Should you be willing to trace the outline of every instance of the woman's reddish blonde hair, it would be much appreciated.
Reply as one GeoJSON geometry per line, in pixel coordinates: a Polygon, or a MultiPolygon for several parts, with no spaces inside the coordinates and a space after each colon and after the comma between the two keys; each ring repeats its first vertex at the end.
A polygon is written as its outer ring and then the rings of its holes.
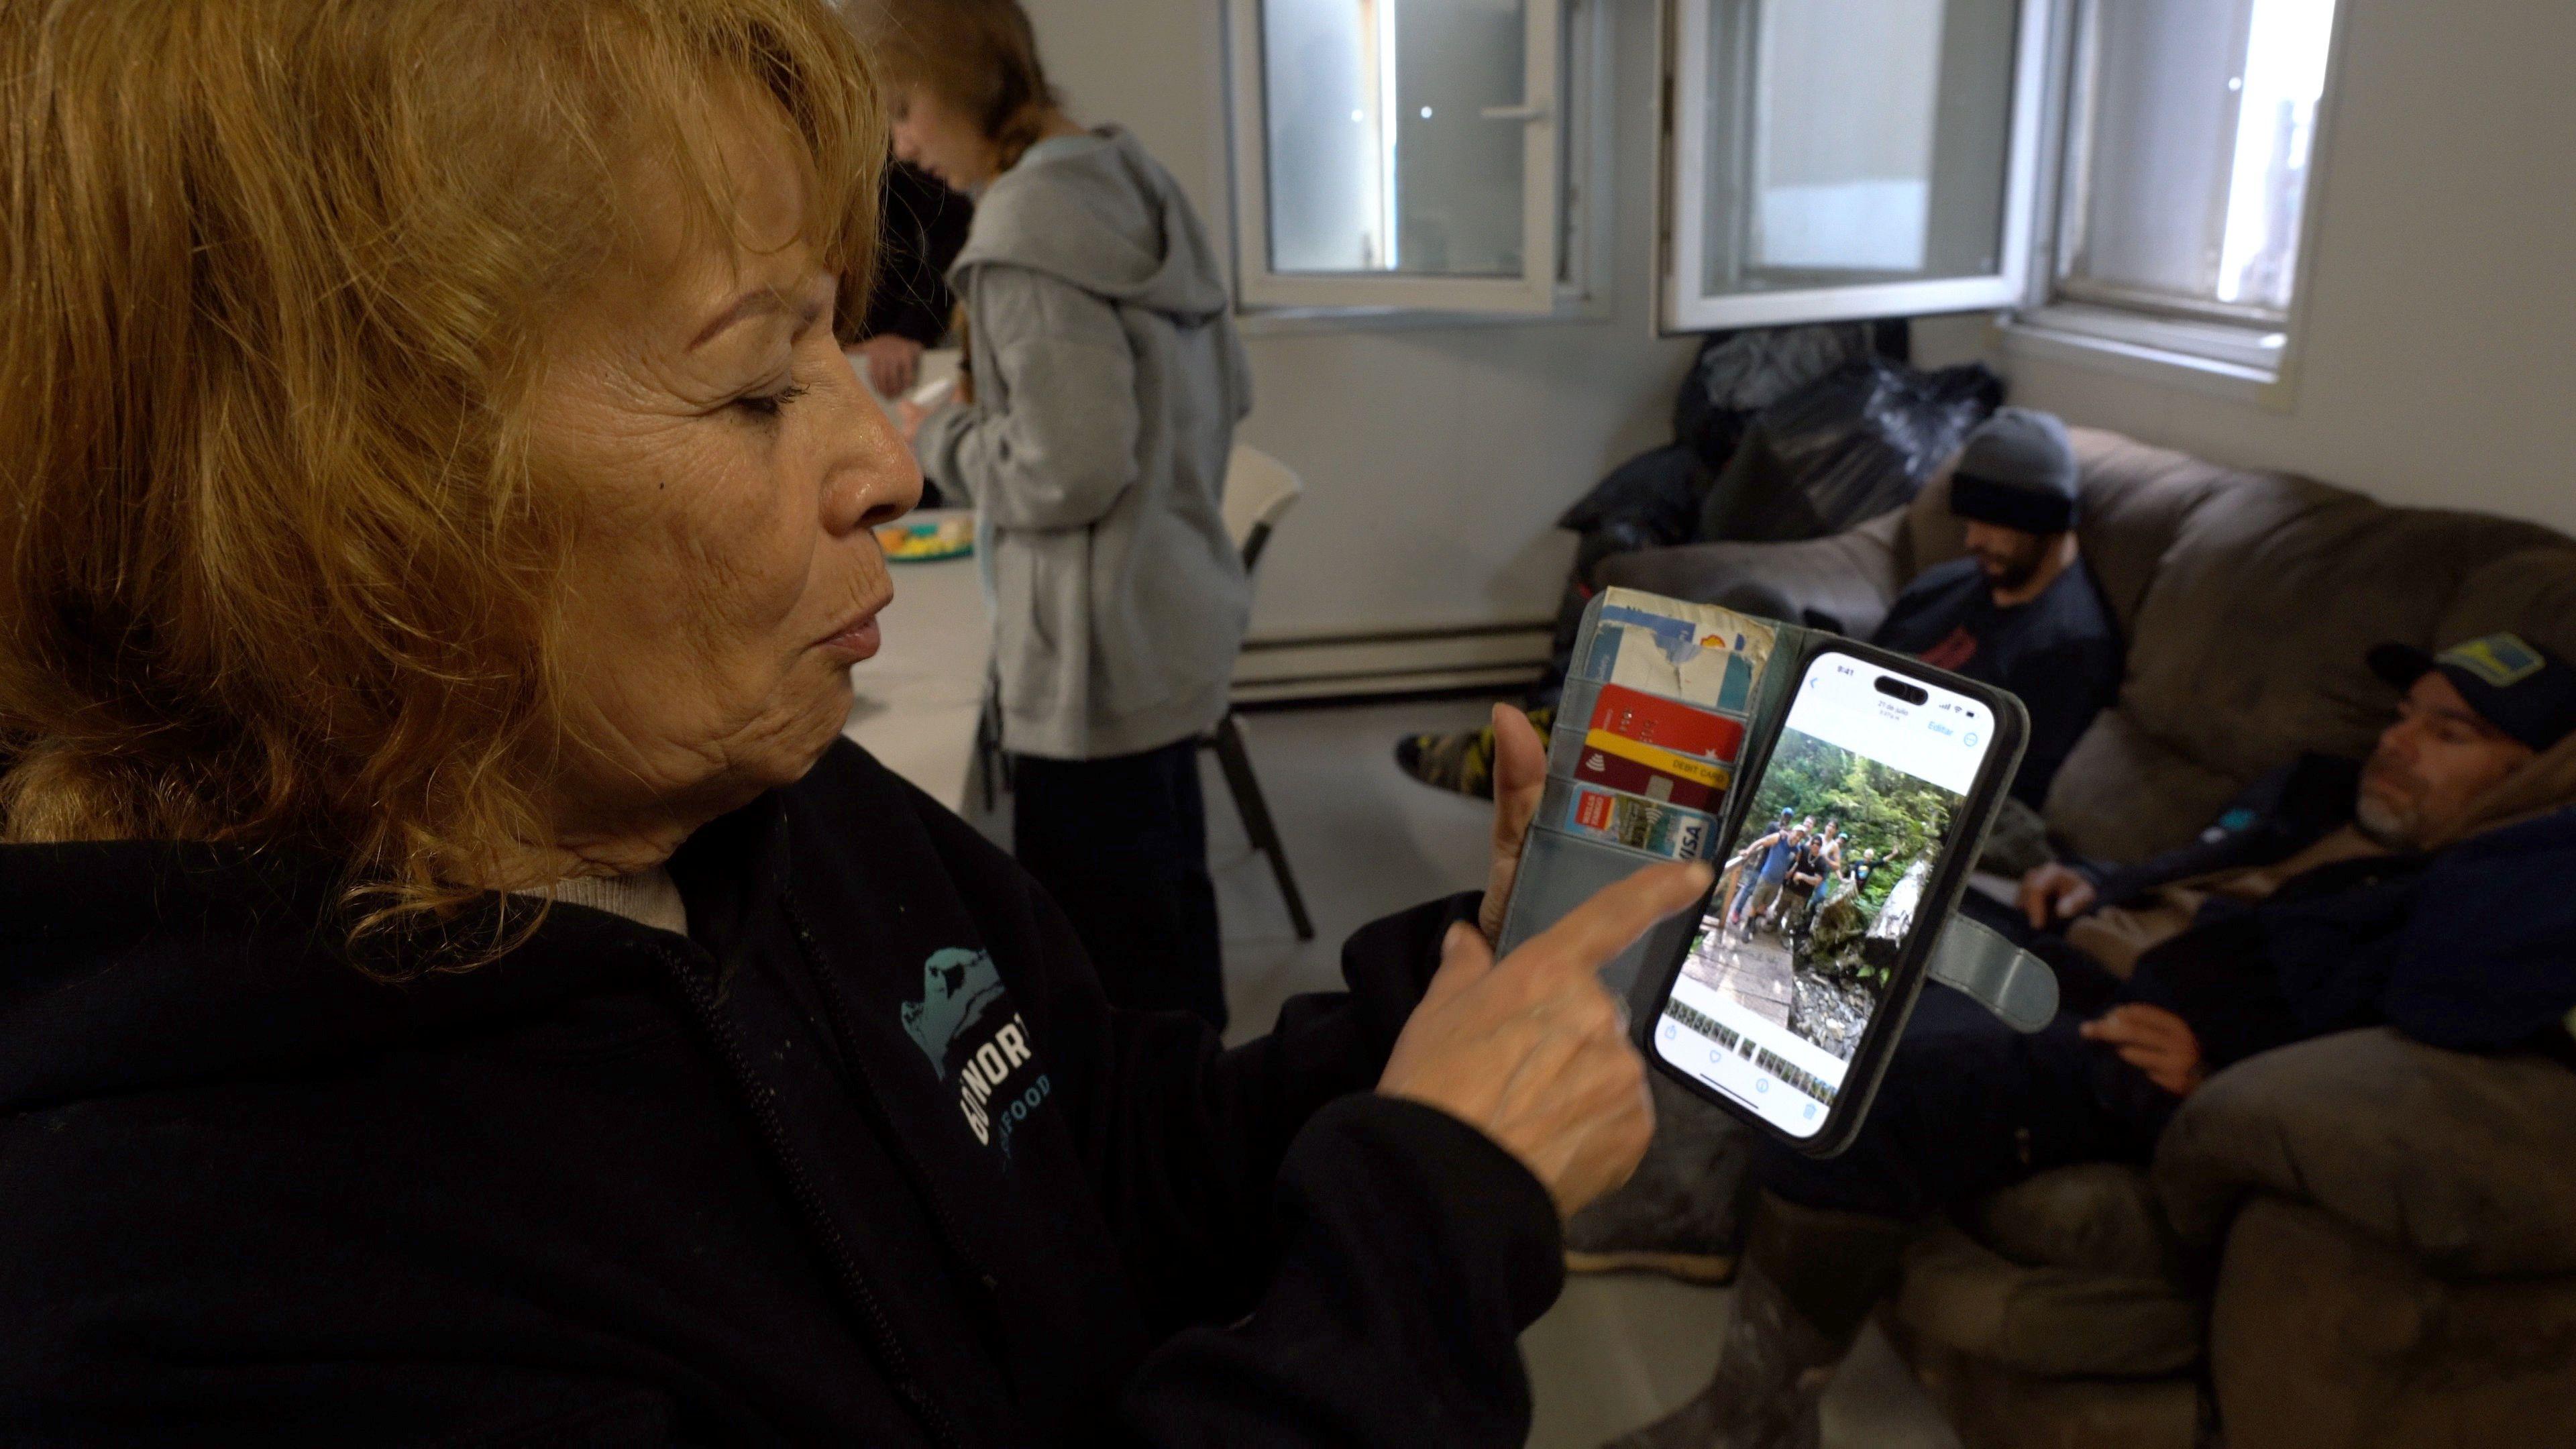
{"type": "Polygon", "coordinates": [[[531,464],[526,422],[551,309],[604,265],[626,233],[617,179],[665,163],[716,225],[730,223],[729,189],[704,138],[709,107],[746,89],[775,103],[804,154],[810,240],[853,283],[866,277],[887,140],[873,71],[850,29],[820,0],[30,0],[0,8],[0,317],[0,837],[21,842],[148,837],[323,850],[349,862],[351,884],[397,912],[456,900],[511,852],[548,839],[539,786],[566,743],[551,663],[566,520],[531,464]]]}

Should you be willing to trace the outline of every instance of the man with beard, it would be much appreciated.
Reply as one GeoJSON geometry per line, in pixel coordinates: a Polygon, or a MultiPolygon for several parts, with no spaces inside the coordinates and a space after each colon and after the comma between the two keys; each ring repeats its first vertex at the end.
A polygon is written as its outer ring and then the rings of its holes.
{"type": "Polygon", "coordinates": [[[2470,1051],[2539,1051],[2576,1065],[2576,897],[2563,888],[2576,871],[2576,667],[2512,634],[2492,634],[2434,654],[2397,644],[2371,651],[2372,669],[2407,693],[2344,797],[2340,820],[2316,821],[2314,784],[2229,813],[2199,844],[2118,878],[2045,868],[2024,881],[2022,936],[2059,971],[2067,1009],[2041,1033],[2020,1036],[1947,987],[1926,986],[1860,1132],[1844,1155],[1819,1162],[1764,1141],[1752,1170],[1759,1187],[1722,1358],[1708,1388],[1672,1416],[1617,1442],[1620,1449],[1741,1449],[1814,1443],[1817,1399],[1870,1311],[1895,1282],[1900,1254],[1919,1223],[2040,1170],[2084,1161],[2147,1162],[2168,1120],[2209,1074],[2259,1053],[2337,1031],[2387,1024],[2431,1045],[2470,1051]]]}
{"type": "Polygon", "coordinates": [[[1966,525],[1966,556],[1924,571],[1898,597],[1870,642],[2013,693],[2023,701],[2031,720],[2027,749],[2010,791],[2014,798],[2037,810],[2055,773],[2100,709],[2117,697],[2124,652],[2104,599],[2082,558],[2074,530],[2078,517],[2077,462],[2065,428],[2053,414],[2004,407],[1969,436],[1953,472],[1949,507],[1966,525]]]}

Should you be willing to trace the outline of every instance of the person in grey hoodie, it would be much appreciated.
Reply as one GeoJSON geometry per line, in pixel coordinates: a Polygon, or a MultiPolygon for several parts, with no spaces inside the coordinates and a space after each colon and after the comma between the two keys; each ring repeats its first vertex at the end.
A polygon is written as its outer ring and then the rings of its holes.
{"type": "Polygon", "coordinates": [[[1219,508],[1235,422],[1250,408],[1249,372],[1215,251],[1177,183],[1126,130],[1085,130],[1066,116],[1045,80],[1027,21],[1014,0],[882,0],[878,52],[891,73],[897,154],[978,198],[968,241],[949,274],[966,311],[968,394],[953,408],[905,414],[925,476],[978,509],[978,543],[993,611],[1002,741],[1015,760],[1015,854],[1065,908],[1122,1005],[1192,1009],[1221,1027],[1225,1020],[1214,890],[1207,870],[1197,742],[1222,716],[1249,609],[1249,584],[1219,508]]]}

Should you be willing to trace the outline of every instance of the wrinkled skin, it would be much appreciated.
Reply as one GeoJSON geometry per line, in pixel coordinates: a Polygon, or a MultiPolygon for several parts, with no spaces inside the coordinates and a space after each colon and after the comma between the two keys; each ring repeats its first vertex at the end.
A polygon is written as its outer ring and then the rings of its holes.
{"type": "Polygon", "coordinates": [[[627,873],[660,862],[697,826],[807,772],[835,737],[851,706],[850,666],[876,651],[875,617],[893,591],[872,527],[912,508],[921,484],[912,458],[845,360],[831,332],[835,279],[799,235],[805,196],[778,116],[747,102],[719,109],[714,144],[733,182],[734,226],[692,226],[676,176],[630,177],[628,211],[638,222],[634,242],[555,319],[537,402],[533,440],[539,472],[570,492],[578,525],[568,571],[563,665],[579,748],[551,783],[559,852],[529,874],[627,873]]]}

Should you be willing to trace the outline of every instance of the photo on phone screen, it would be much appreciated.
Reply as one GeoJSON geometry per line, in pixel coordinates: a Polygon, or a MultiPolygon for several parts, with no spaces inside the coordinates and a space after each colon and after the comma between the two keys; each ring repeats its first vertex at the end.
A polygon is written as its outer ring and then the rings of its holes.
{"type": "Polygon", "coordinates": [[[1810,662],[1721,865],[1721,874],[1653,1032],[1656,1051],[1667,1063],[1793,1137],[1811,1137],[1824,1128],[1871,1024],[1898,985],[1899,966],[1946,843],[1996,741],[1994,711],[1976,699],[1829,649],[1810,662]]]}

